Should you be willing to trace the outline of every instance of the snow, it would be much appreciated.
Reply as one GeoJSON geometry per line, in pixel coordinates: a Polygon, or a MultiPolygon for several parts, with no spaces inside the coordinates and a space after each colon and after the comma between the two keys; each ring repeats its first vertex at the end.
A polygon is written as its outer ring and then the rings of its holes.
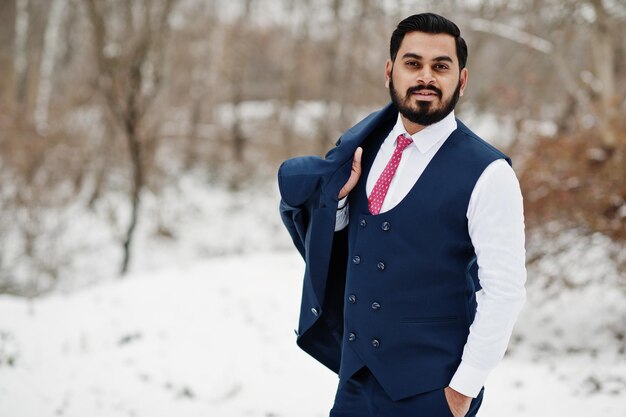
{"type": "Polygon", "coordinates": [[[320,389],[327,388],[325,396],[330,396],[335,378],[310,361],[295,347],[293,330],[297,317],[299,293],[298,272],[302,270],[302,261],[292,253],[287,255],[270,253],[245,257],[232,257],[199,263],[194,266],[135,276],[66,295],[54,295],[29,302],[4,296],[0,301],[0,329],[15,336],[19,353],[15,367],[3,367],[0,377],[0,416],[90,415],[184,416],[211,415],[232,416],[281,414],[306,402],[304,391],[282,401],[280,387],[289,388],[288,381],[297,376],[314,375],[320,389]]]}
{"type": "MultiPolygon", "coordinates": [[[[338,378],[297,348],[293,330],[296,326],[304,263],[294,249],[219,257],[150,272],[136,273],[121,280],[113,280],[67,294],[54,294],[31,301],[7,296],[0,297],[0,333],[11,335],[15,362],[12,367],[0,360],[0,415],[9,417],[84,416],[260,416],[326,416],[332,404],[338,378]]],[[[597,352],[595,358],[584,353],[534,358],[527,354],[531,346],[519,341],[487,380],[481,416],[587,416],[620,417],[624,415],[626,366],[621,358],[597,352]]],[[[579,308],[578,316],[590,306],[596,305],[593,314],[607,313],[592,298],[592,293],[579,308]]],[[[566,307],[556,303],[550,313],[558,321],[558,310],[566,307]]],[[[604,317],[596,315],[593,320],[601,322],[604,317]]],[[[624,301],[615,296],[615,303],[624,301]]]]}
{"type": "MultiPolygon", "coordinates": [[[[108,210],[116,209],[120,231],[125,223],[126,200],[110,196],[89,213],[77,206],[55,214],[57,229],[66,231],[44,247],[61,257],[80,249],[80,254],[61,271],[63,279],[56,292],[32,300],[0,295],[0,417],[118,416],[327,417],[337,385],[337,376],[296,347],[295,338],[304,265],[279,220],[277,184],[253,184],[236,194],[197,178],[182,176],[158,195],[144,194],[144,215],[140,221],[131,273],[121,280],[114,276],[121,252],[106,221],[108,210]]],[[[575,230],[554,238],[554,225],[548,223],[549,235],[529,234],[527,249],[530,259],[540,252],[548,254],[528,267],[527,301],[516,326],[506,355],[488,378],[480,417],[533,417],[582,416],[624,417],[626,408],[626,294],[623,274],[611,260],[625,250],[599,234],[585,237],[575,230]]]]}

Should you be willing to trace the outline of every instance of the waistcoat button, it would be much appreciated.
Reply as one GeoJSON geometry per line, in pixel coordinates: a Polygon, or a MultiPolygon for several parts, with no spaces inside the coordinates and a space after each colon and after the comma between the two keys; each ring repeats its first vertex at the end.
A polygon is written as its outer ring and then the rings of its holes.
{"type": "Polygon", "coordinates": [[[372,345],[374,348],[378,348],[380,345],[380,343],[378,339],[372,339],[372,345]]]}
{"type": "Polygon", "coordinates": [[[354,341],[356,338],[356,334],[352,332],[350,332],[348,336],[348,340],[350,341],[354,341]]]}
{"type": "Polygon", "coordinates": [[[350,294],[352,295],[349,295],[348,299],[350,303],[354,304],[356,301],[356,296],[354,294],[350,294]]]}
{"type": "Polygon", "coordinates": [[[391,226],[392,225],[388,222],[386,221],[381,224],[381,227],[383,231],[387,231],[390,230],[391,226]]]}
{"type": "Polygon", "coordinates": [[[318,316],[319,313],[318,312],[316,308],[311,308],[311,312],[316,316],[318,316]]]}
{"type": "Polygon", "coordinates": [[[361,227],[365,227],[367,226],[367,222],[366,219],[361,219],[359,223],[361,227]]]}
{"type": "Polygon", "coordinates": [[[361,260],[360,256],[356,255],[352,258],[354,264],[360,264],[361,260]]]}
{"type": "Polygon", "coordinates": [[[381,305],[377,302],[373,302],[371,306],[373,308],[371,309],[377,310],[381,308],[381,305]]]}
{"type": "Polygon", "coordinates": [[[382,262],[378,262],[377,266],[380,271],[383,271],[385,268],[385,264],[382,262]]]}

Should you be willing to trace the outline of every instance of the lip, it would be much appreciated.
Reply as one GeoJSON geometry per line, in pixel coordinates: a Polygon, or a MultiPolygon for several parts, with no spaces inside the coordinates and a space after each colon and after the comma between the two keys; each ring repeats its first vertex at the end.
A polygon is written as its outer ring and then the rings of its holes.
{"type": "Polygon", "coordinates": [[[421,101],[433,101],[438,98],[438,94],[434,92],[430,91],[417,91],[410,94],[414,97],[421,101]]]}

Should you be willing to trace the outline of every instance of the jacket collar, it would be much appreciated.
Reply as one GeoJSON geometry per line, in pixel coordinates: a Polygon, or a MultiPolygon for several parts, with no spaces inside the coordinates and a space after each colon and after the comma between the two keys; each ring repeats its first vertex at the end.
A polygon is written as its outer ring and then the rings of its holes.
{"type": "Polygon", "coordinates": [[[370,114],[345,132],[338,140],[335,148],[331,149],[326,155],[326,159],[330,161],[340,162],[344,162],[348,159],[351,160],[357,147],[361,145],[365,138],[378,126],[383,122],[389,120],[396,119],[398,114],[396,107],[390,102],[385,107],[380,110],[370,114]]]}
{"type": "Polygon", "coordinates": [[[356,150],[374,129],[382,123],[386,121],[396,119],[398,113],[396,107],[390,102],[382,109],[369,115],[349,129],[339,138],[335,147],[326,154],[326,160],[335,164],[337,168],[332,174],[323,188],[323,196],[321,204],[336,207],[338,200],[338,194],[350,175],[353,155],[356,150]]]}

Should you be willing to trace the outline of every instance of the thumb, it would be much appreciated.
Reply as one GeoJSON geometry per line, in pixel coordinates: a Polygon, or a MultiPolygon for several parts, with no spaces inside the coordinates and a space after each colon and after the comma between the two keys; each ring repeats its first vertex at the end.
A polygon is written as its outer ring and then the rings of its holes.
{"type": "Polygon", "coordinates": [[[361,174],[361,164],[362,148],[358,147],[356,150],[353,158],[351,174],[347,181],[340,191],[338,198],[341,199],[345,197],[357,184],[361,174]]]}
{"type": "Polygon", "coordinates": [[[353,171],[357,170],[360,176],[361,170],[361,163],[362,151],[363,151],[362,147],[358,147],[355,152],[353,160],[353,171]]]}

